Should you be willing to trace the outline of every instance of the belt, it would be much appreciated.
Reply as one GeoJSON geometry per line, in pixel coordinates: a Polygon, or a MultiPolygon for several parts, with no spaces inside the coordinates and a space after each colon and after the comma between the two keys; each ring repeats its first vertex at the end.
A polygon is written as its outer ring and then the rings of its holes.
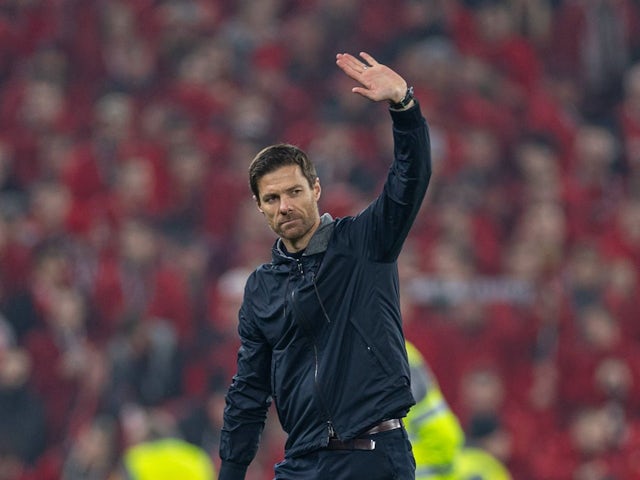
{"type": "Polygon", "coordinates": [[[381,422],[367,430],[361,435],[371,435],[400,428],[403,426],[401,419],[390,419],[381,422]]]}
{"type": "Polygon", "coordinates": [[[370,451],[375,449],[376,444],[375,440],[362,437],[369,435],[374,435],[383,432],[402,428],[403,425],[401,419],[392,419],[383,421],[364,432],[359,437],[349,440],[340,440],[337,438],[329,438],[329,442],[326,449],[331,450],[366,450],[370,451]]]}
{"type": "Polygon", "coordinates": [[[326,447],[327,450],[365,450],[370,451],[375,450],[376,442],[371,439],[357,438],[350,440],[340,440],[336,438],[330,438],[327,446],[326,447]]]}

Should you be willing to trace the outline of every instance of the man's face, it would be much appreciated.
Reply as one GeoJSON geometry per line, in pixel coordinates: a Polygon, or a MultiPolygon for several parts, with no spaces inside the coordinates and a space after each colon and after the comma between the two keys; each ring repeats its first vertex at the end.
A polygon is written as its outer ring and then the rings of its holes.
{"type": "Polygon", "coordinates": [[[311,188],[298,165],[287,165],[265,175],[258,182],[259,197],[257,201],[259,210],[264,214],[270,227],[283,241],[287,249],[291,252],[295,252],[305,248],[320,222],[320,218],[317,203],[320,197],[321,189],[318,179],[311,188]]]}

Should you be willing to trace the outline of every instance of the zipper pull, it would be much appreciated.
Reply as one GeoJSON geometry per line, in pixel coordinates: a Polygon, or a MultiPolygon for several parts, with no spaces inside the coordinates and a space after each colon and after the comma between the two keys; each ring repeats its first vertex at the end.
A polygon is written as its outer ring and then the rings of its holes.
{"type": "Polygon", "coordinates": [[[328,428],[329,438],[337,438],[337,436],[331,421],[327,421],[328,428]]]}
{"type": "Polygon", "coordinates": [[[298,259],[296,260],[297,264],[299,273],[302,275],[304,274],[303,267],[301,260],[298,259]]]}

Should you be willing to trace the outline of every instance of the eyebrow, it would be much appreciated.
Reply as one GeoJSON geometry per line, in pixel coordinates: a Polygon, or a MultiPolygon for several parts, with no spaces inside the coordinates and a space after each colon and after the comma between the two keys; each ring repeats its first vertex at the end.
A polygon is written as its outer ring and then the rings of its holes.
{"type": "MultiPolygon", "coordinates": [[[[294,185],[283,190],[284,193],[290,193],[295,190],[298,189],[303,189],[304,185],[300,183],[294,185]]],[[[272,197],[276,196],[280,196],[282,192],[278,191],[280,192],[269,192],[262,195],[261,196],[262,200],[272,197]]]]}

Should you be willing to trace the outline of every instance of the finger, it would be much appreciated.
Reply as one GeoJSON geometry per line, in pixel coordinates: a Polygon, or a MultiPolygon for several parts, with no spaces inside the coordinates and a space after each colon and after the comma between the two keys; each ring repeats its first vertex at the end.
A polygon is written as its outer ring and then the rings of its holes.
{"type": "Polygon", "coordinates": [[[360,95],[366,98],[374,100],[371,92],[369,89],[361,87],[352,87],[352,92],[360,95]]]}
{"type": "Polygon", "coordinates": [[[372,56],[365,52],[360,52],[360,57],[361,57],[371,66],[379,65],[379,64],[372,56]]]}
{"type": "Polygon", "coordinates": [[[369,67],[364,63],[355,57],[349,54],[346,53],[342,54],[337,54],[337,62],[339,66],[345,67],[349,68],[358,73],[361,73],[369,67]]]}
{"type": "Polygon", "coordinates": [[[358,59],[352,55],[347,53],[343,53],[338,55],[338,59],[346,65],[350,66],[355,69],[361,66],[362,66],[362,62],[358,59]]]}
{"type": "Polygon", "coordinates": [[[362,79],[362,71],[359,67],[355,68],[351,64],[344,62],[340,60],[337,60],[336,63],[338,67],[342,69],[343,72],[351,78],[355,80],[360,82],[362,79]]]}

